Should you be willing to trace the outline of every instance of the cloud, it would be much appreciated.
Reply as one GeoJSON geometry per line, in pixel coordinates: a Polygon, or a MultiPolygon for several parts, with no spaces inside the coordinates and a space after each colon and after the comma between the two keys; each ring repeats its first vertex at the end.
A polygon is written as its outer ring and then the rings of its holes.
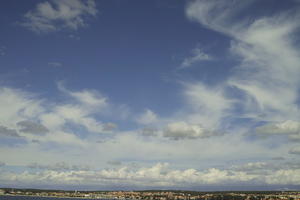
{"type": "Polygon", "coordinates": [[[275,160],[280,161],[281,160],[285,160],[285,158],[284,157],[280,157],[276,156],[278,157],[273,157],[272,160],[275,160]]]}
{"type": "Polygon", "coordinates": [[[108,161],[107,164],[115,166],[119,166],[123,164],[122,163],[121,161],[113,160],[112,161],[108,161]]]}
{"type": "Polygon", "coordinates": [[[190,20],[195,21],[200,23],[204,26],[210,29],[227,34],[236,34],[235,32],[242,27],[243,23],[241,24],[231,24],[231,22],[235,21],[239,22],[244,19],[236,20],[233,19],[240,14],[247,6],[253,2],[253,0],[241,2],[237,0],[230,1],[229,3],[226,3],[221,0],[199,0],[197,1],[192,1],[187,5],[186,10],[186,15],[190,20]]]}
{"type": "Polygon", "coordinates": [[[99,186],[125,186],[129,188],[136,187],[165,187],[169,188],[174,187],[183,187],[210,185],[210,186],[224,184],[238,185],[242,183],[244,185],[253,185],[253,183],[257,183],[271,185],[298,185],[300,182],[299,169],[282,169],[276,170],[272,173],[256,174],[249,174],[244,172],[226,169],[222,170],[215,168],[211,168],[204,170],[197,170],[192,168],[181,170],[172,169],[168,163],[158,163],[152,166],[132,169],[125,166],[118,169],[106,169],[94,171],[78,170],[65,171],[55,170],[46,170],[39,172],[29,172],[25,171],[21,173],[12,173],[10,172],[0,173],[0,179],[9,183],[17,179],[20,183],[35,184],[57,184],[72,185],[80,183],[83,184],[99,186]]]}
{"type": "Polygon", "coordinates": [[[17,132],[15,129],[10,129],[4,126],[0,126],[0,136],[11,137],[21,137],[17,132]]]}
{"type": "Polygon", "coordinates": [[[105,97],[97,91],[95,90],[87,90],[87,89],[76,92],[73,92],[65,88],[63,84],[60,81],[57,85],[59,90],[72,97],[85,106],[97,107],[102,108],[108,106],[107,102],[107,98],[105,97]]]}
{"type": "Polygon", "coordinates": [[[58,31],[63,29],[76,30],[87,25],[86,21],[87,17],[91,16],[94,17],[97,13],[96,4],[94,0],[83,1],[81,0],[53,0],[51,1],[45,1],[37,4],[35,9],[29,11],[24,15],[24,19],[21,25],[37,33],[46,33],[58,31]]]}
{"type": "Polygon", "coordinates": [[[139,116],[136,120],[139,124],[147,125],[148,124],[152,124],[156,122],[157,122],[158,119],[157,114],[156,114],[152,111],[150,109],[146,109],[144,113],[139,116]]]}
{"type": "Polygon", "coordinates": [[[217,135],[216,133],[205,129],[200,125],[194,124],[187,124],[186,122],[180,121],[179,122],[175,122],[167,124],[166,128],[164,129],[163,134],[164,137],[176,140],[183,139],[189,139],[204,138],[212,136],[217,135]]]}
{"type": "Polygon", "coordinates": [[[296,146],[292,148],[289,150],[290,155],[291,154],[295,154],[300,155],[300,146],[296,146]]]}
{"type": "Polygon", "coordinates": [[[4,46],[0,46],[0,56],[2,56],[6,55],[6,47],[4,46]]]}
{"type": "Polygon", "coordinates": [[[140,131],[140,132],[142,136],[147,136],[145,137],[150,136],[157,136],[158,132],[158,130],[154,128],[146,127],[144,128],[140,131]]]}
{"type": "Polygon", "coordinates": [[[86,165],[70,165],[65,162],[60,162],[53,164],[49,165],[34,163],[29,164],[28,167],[34,169],[52,170],[55,171],[68,171],[72,170],[77,171],[87,171],[91,169],[91,167],[86,165]]]}
{"type": "Polygon", "coordinates": [[[264,162],[249,162],[251,163],[247,163],[243,165],[237,165],[230,167],[236,171],[242,171],[246,172],[266,169],[267,168],[272,169],[272,164],[271,164],[264,162]]]}
{"type": "Polygon", "coordinates": [[[24,120],[26,121],[21,121],[16,124],[21,127],[19,131],[21,132],[28,133],[36,135],[44,135],[50,131],[44,126],[38,123],[30,121],[28,121],[24,120]]]}
{"type": "Polygon", "coordinates": [[[208,61],[213,59],[212,56],[209,55],[204,52],[203,51],[203,50],[199,48],[196,48],[192,50],[192,56],[190,57],[185,58],[182,63],[181,66],[181,68],[186,68],[191,66],[201,61],[208,61]]]}
{"type": "Polygon", "coordinates": [[[6,165],[6,163],[1,161],[0,162],[0,167],[2,167],[6,165]]]}
{"type": "Polygon", "coordinates": [[[287,135],[292,140],[299,140],[300,138],[300,122],[296,121],[289,120],[285,121],[276,123],[267,123],[266,125],[260,126],[256,128],[256,132],[261,135],[267,136],[270,135],[287,135]]]}
{"type": "Polygon", "coordinates": [[[27,119],[33,118],[44,112],[44,109],[42,105],[43,100],[37,98],[39,97],[25,91],[10,88],[4,87],[0,87],[0,109],[1,111],[0,116],[0,120],[2,124],[8,127],[12,127],[16,128],[15,125],[18,121],[21,121],[27,119]]]}
{"type": "Polygon", "coordinates": [[[0,106],[1,136],[22,137],[27,140],[32,144],[32,141],[39,141],[39,144],[52,142],[53,143],[60,144],[86,146],[87,142],[84,138],[88,137],[90,133],[111,133],[118,125],[111,123],[104,123],[95,118],[95,114],[100,114],[105,107],[106,109],[107,100],[96,92],[79,91],[67,93],[64,91],[58,90],[67,94],[69,99],[67,103],[57,103],[46,100],[37,95],[21,90],[4,87],[0,87],[0,106]],[[84,133],[76,134],[78,131],[78,127],[84,128],[84,133]]]}
{"type": "Polygon", "coordinates": [[[258,127],[256,130],[260,133],[263,134],[271,134],[269,135],[278,134],[288,134],[286,135],[293,134],[300,134],[300,122],[290,120],[286,120],[288,121],[285,121],[277,123],[270,123],[266,125],[258,127]]]}
{"type": "Polygon", "coordinates": [[[53,67],[62,67],[63,66],[62,63],[58,62],[50,62],[49,61],[48,66],[53,67]]]}
{"type": "MultiPolygon", "coordinates": [[[[253,119],[253,120],[274,122],[300,119],[300,113],[297,103],[299,97],[300,71],[299,65],[300,61],[299,51],[294,40],[297,28],[299,28],[299,14],[294,10],[285,11],[268,16],[249,16],[243,11],[251,4],[255,4],[256,1],[235,1],[226,2],[218,0],[204,0],[200,1],[191,1],[186,8],[186,14],[189,19],[197,22],[209,29],[227,35],[231,40],[230,51],[233,58],[240,61],[240,64],[236,66],[234,71],[222,85],[219,90],[221,93],[233,89],[239,91],[241,98],[231,97],[242,112],[240,116],[253,119]]],[[[232,117],[235,113],[229,113],[232,117]]]]}
{"type": "Polygon", "coordinates": [[[232,107],[234,102],[230,99],[226,97],[224,86],[220,85],[216,86],[208,86],[200,82],[196,82],[192,83],[184,83],[185,88],[184,92],[184,96],[189,106],[191,111],[186,118],[193,123],[200,123],[210,129],[219,127],[221,121],[225,117],[231,113],[229,111],[232,107]]]}
{"type": "MultiPolygon", "coordinates": [[[[97,133],[101,133],[104,131],[103,128],[103,123],[95,119],[92,115],[95,111],[93,110],[89,110],[85,107],[80,105],[72,104],[64,104],[62,105],[56,106],[51,114],[55,121],[59,121],[59,117],[60,118],[64,120],[58,125],[62,126],[68,123],[71,123],[75,125],[79,125],[85,127],[88,131],[97,133]]],[[[42,115],[42,120],[46,120],[43,116],[42,115]]],[[[48,122],[44,121],[44,124],[48,122]]]]}
{"type": "Polygon", "coordinates": [[[117,129],[118,125],[117,127],[117,124],[109,122],[110,123],[105,123],[103,126],[103,130],[107,131],[111,131],[115,129],[117,129]]]}
{"type": "Polygon", "coordinates": [[[78,35],[71,34],[68,36],[70,39],[79,40],[80,40],[80,37],[78,35]]]}
{"type": "Polygon", "coordinates": [[[98,114],[104,111],[109,109],[108,99],[95,90],[84,90],[73,92],[75,91],[70,91],[64,87],[62,83],[58,83],[58,89],[65,94],[70,97],[70,101],[74,103],[60,104],[52,107],[51,112],[48,112],[40,116],[41,120],[47,127],[51,127],[54,129],[60,129],[68,123],[75,125],[79,125],[86,128],[90,132],[101,133],[111,131],[117,127],[117,125],[113,123],[103,123],[95,118],[94,114],[98,114]]]}

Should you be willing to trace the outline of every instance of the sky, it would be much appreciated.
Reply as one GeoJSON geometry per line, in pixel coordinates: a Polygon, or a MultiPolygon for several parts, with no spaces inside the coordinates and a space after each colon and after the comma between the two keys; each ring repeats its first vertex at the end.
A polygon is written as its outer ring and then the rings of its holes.
{"type": "Polygon", "coordinates": [[[300,0],[229,0],[163,0],[25,0],[2,0],[0,6],[0,187],[40,188],[80,190],[120,190],[165,189],[212,190],[300,190],[300,11],[300,0]]]}

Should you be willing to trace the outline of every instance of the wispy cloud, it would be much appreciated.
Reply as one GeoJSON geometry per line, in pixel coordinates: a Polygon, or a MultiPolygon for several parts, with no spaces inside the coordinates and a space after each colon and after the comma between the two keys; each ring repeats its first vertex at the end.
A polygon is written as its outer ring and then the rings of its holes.
{"type": "Polygon", "coordinates": [[[210,55],[209,55],[203,51],[203,50],[199,48],[196,48],[192,50],[192,56],[185,58],[181,64],[180,68],[186,68],[191,66],[197,63],[202,61],[206,61],[213,60],[213,57],[210,55]]]}
{"type": "Polygon", "coordinates": [[[49,61],[48,66],[53,67],[61,67],[64,65],[62,63],[58,62],[50,62],[49,61]]]}
{"type": "Polygon", "coordinates": [[[10,137],[18,137],[16,138],[20,137],[20,136],[15,129],[10,129],[4,126],[0,126],[0,134],[1,136],[10,137]]]}
{"type": "Polygon", "coordinates": [[[83,1],[81,0],[54,0],[50,1],[45,1],[37,4],[35,9],[29,11],[24,15],[24,19],[21,25],[37,33],[46,33],[58,31],[63,29],[76,30],[87,25],[86,20],[87,17],[92,16],[92,17],[96,16],[97,12],[96,4],[94,0],[83,1]]]}
{"type": "MultiPolygon", "coordinates": [[[[220,92],[224,94],[219,102],[227,102],[231,100],[236,103],[223,108],[233,108],[238,104],[243,111],[242,116],[247,118],[251,118],[258,121],[278,122],[283,123],[288,120],[297,120],[300,116],[300,112],[297,103],[299,96],[299,85],[300,66],[299,53],[298,49],[295,45],[294,38],[295,30],[300,26],[299,21],[299,15],[293,11],[284,11],[268,17],[263,16],[249,19],[247,16],[241,16],[245,8],[256,1],[230,1],[230,3],[218,0],[189,2],[186,12],[188,18],[199,23],[208,28],[226,35],[231,38],[230,52],[234,59],[238,59],[242,62],[235,67],[235,71],[228,77],[227,81],[220,83],[220,92]],[[243,100],[232,97],[229,98],[225,92],[232,89],[237,89],[241,94],[243,100]]],[[[210,106],[210,108],[218,107],[223,103],[217,104],[210,106]]],[[[235,113],[228,113],[227,117],[233,117],[235,113]]],[[[198,92],[197,95],[202,95],[209,92],[198,92]]],[[[227,109],[221,109],[220,113],[224,113],[227,109]]],[[[206,102],[215,102],[207,100],[206,102]]]]}
{"type": "Polygon", "coordinates": [[[6,47],[4,46],[0,46],[0,56],[2,56],[6,55],[6,47]]]}
{"type": "Polygon", "coordinates": [[[72,92],[60,86],[60,91],[68,95],[73,103],[68,103],[54,104],[46,100],[27,92],[10,88],[0,88],[1,94],[0,107],[2,111],[0,115],[1,123],[0,136],[23,137],[29,141],[36,140],[40,142],[46,142],[65,143],[77,145],[84,145],[84,140],[78,137],[74,133],[74,127],[82,127],[89,133],[107,133],[112,131],[117,128],[116,124],[110,122],[104,123],[96,119],[94,116],[107,106],[107,99],[95,91],[86,91],[88,90],[72,92]]]}
{"type": "Polygon", "coordinates": [[[29,168],[36,169],[48,170],[59,171],[71,171],[69,170],[78,171],[87,171],[91,170],[91,167],[87,165],[71,165],[65,162],[57,162],[59,163],[50,164],[46,164],[32,163],[28,165],[29,168]]]}
{"type": "Polygon", "coordinates": [[[289,152],[291,154],[293,154],[300,155],[300,145],[298,146],[296,146],[290,149],[289,152]]]}
{"type": "Polygon", "coordinates": [[[21,121],[16,124],[20,127],[22,127],[18,130],[21,132],[33,134],[40,135],[44,135],[48,132],[50,131],[44,126],[38,123],[27,120],[23,120],[25,121],[21,121]]]}

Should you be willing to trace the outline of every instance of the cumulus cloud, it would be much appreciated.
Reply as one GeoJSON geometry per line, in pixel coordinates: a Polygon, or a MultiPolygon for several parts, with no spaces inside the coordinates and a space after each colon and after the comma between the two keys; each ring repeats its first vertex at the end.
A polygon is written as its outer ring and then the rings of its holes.
{"type": "Polygon", "coordinates": [[[61,30],[63,29],[76,30],[87,25],[86,20],[88,17],[92,16],[92,17],[96,16],[97,12],[96,4],[94,0],[83,1],[81,0],[53,0],[51,1],[45,1],[37,4],[35,9],[29,11],[24,15],[24,19],[21,25],[35,32],[40,33],[47,33],[61,30]]]}
{"type": "Polygon", "coordinates": [[[117,169],[106,169],[94,171],[87,171],[83,170],[75,171],[76,170],[66,171],[46,170],[39,172],[29,172],[25,171],[21,173],[14,173],[8,172],[0,174],[0,179],[8,182],[8,183],[17,179],[21,183],[53,184],[57,183],[68,185],[77,184],[78,182],[86,184],[91,184],[99,186],[103,185],[108,186],[115,186],[117,182],[119,186],[136,187],[140,186],[161,187],[171,187],[194,186],[227,184],[239,184],[241,183],[250,185],[254,183],[267,184],[278,184],[283,185],[294,184],[296,185],[300,183],[299,169],[283,169],[277,170],[272,173],[260,174],[249,174],[245,172],[230,170],[222,170],[215,168],[210,168],[206,170],[197,170],[192,168],[184,170],[178,170],[170,168],[169,164],[165,163],[159,163],[150,167],[145,167],[134,169],[125,166],[117,169]]]}
{"type": "Polygon", "coordinates": [[[44,126],[38,123],[26,120],[25,121],[21,121],[16,124],[20,127],[20,132],[28,133],[38,135],[44,135],[50,131],[44,126]]]}
{"type": "Polygon", "coordinates": [[[206,53],[201,49],[200,48],[196,48],[192,50],[192,56],[190,57],[185,58],[182,63],[181,66],[181,68],[186,68],[191,66],[201,61],[208,61],[213,59],[212,56],[211,56],[206,53]]]}
{"type": "Polygon", "coordinates": [[[166,128],[164,129],[163,134],[164,137],[176,140],[183,139],[187,139],[204,138],[209,137],[215,135],[217,135],[217,133],[212,131],[207,130],[200,125],[198,124],[189,124],[183,121],[178,121],[180,122],[175,122],[167,124],[166,128]]]}
{"type": "Polygon", "coordinates": [[[10,129],[4,126],[0,126],[0,136],[13,137],[21,137],[17,132],[15,129],[10,129]]]}

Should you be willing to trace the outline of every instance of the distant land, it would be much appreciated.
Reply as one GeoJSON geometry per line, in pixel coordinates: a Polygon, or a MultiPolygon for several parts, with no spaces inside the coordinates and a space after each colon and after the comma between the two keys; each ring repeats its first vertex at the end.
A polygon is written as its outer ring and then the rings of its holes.
{"type": "MultiPolygon", "coordinates": [[[[161,200],[227,200],[267,200],[272,200],[276,199],[287,200],[300,200],[300,191],[212,191],[208,192],[198,191],[172,190],[149,190],[127,191],[88,191],[66,190],[57,190],[35,189],[4,188],[0,188],[0,199],[4,199],[1,197],[11,197],[16,196],[18,200],[19,196],[34,197],[42,197],[65,198],[94,199],[138,199],[161,200]]],[[[13,200],[15,198],[8,198],[13,200]]]]}

